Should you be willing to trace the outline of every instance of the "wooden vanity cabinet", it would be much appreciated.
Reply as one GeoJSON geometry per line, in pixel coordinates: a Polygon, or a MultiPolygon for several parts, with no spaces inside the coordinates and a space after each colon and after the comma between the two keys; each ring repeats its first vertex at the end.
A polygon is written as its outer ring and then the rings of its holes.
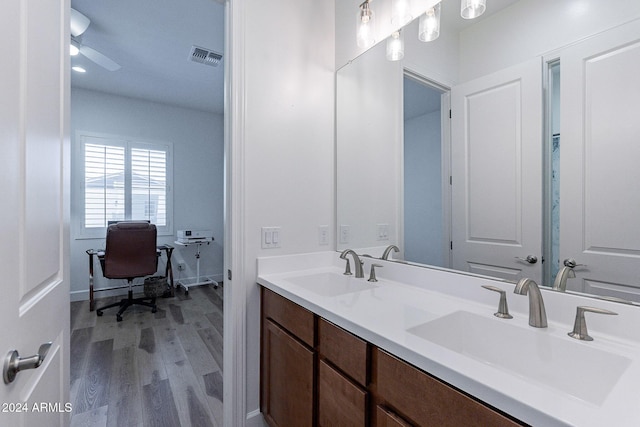
{"type": "Polygon", "coordinates": [[[367,342],[319,317],[318,322],[318,348],[319,358],[318,381],[318,427],[325,427],[341,426],[346,427],[363,427],[368,425],[368,415],[367,411],[368,397],[367,387],[369,346],[367,342]]]}
{"type": "Polygon", "coordinates": [[[274,293],[263,288],[262,295],[261,378],[261,410],[267,422],[274,427],[302,426],[314,426],[314,407],[315,355],[313,350],[315,330],[315,317],[313,313],[274,293]]]}
{"type": "Polygon", "coordinates": [[[523,426],[517,421],[417,368],[380,349],[271,291],[261,287],[261,410],[269,426],[356,427],[364,426],[385,427],[431,426],[446,427],[473,426],[484,427],[523,426]]]}
{"type": "Polygon", "coordinates": [[[510,427],[522,425],[471,397],[461,392],[426,373],[376,347],[372,354],[372,374],[371,387],[374,391],[376,408],[374,425],[378,427],[392,425],[409,425],[422,426],[457,427],[461,426],[496,427],[508,426],[510,427]],[[399,424],[389,424],[389,416],[399,419],[399,424]]]}

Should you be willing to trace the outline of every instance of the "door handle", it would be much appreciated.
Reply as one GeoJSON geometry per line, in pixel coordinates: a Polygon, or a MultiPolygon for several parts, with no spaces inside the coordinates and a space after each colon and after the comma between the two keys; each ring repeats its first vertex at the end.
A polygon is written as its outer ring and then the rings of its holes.
{"type": "Polygon", "coordinates": [[[571,268],[575,268],[577,266],[586,266],[586,264],[580,264],[576,263],[575,259],[569,258],[568,258],[563,261],[564,266],[571,268]]]}
{"type": "Polygon", "coordinates": [[[13,382],[18,372],[28,369],[34,369],[39,367],[43,362],[52,344],[50,341],[41,345],[38,351],[38,353],[32,356],[21,358],[17,350],[12,350],[8,352],[4,362],[3,377],[5,384],[13,382]]]}
{"type": "Polygon", "coordinates": [[[532,255],[528,255],[526,258],[516,257],[514,258],[525,262],[526,262],[530,264],[534,264],[537,263],[538,260],[536,256],[532,255]]]}

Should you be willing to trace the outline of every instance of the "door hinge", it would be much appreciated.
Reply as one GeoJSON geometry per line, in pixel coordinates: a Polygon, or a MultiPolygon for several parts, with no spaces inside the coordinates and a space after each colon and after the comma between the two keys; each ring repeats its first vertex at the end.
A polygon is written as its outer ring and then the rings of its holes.
{"type": "Polygon", "coordinates": [[[450,241],[450,250],[454,249],[453,248],[453,243],[454,242],[450,241]]]}
{"type": "Polygon", "coordinates": [[[452,116],[452,111],[450,108],[449,113],[449,117],[451,120],[452,116]]]}
{"type": "Polygon", "coordinates": [[[452,185],[452,177],[451,175],[449,181],[450,185],[452,185]]]}
{"type": "Polygon", "coordinates": [[[228,276],[228,280],[231,281],[232,279],[232,272],[229,268],[228,270],[227,275],[228,276]]]}

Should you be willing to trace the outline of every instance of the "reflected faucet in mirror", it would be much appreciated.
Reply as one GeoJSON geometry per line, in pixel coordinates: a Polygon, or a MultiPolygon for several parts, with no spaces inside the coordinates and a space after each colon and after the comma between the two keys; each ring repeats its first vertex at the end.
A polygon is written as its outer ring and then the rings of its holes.
{"type": "Polygon", "coordinates": [[[400,251],[398,247],[395,245],[389,245],[384,251],[380,259],[384,260],[388,260],[388,258],[392,250],[397,253],[398,252],[400,251]]]}

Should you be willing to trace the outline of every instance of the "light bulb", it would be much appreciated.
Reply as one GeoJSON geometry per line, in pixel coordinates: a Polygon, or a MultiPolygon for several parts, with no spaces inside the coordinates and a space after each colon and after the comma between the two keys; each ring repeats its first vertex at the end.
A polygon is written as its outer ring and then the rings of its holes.
{"type": "Polygon", "coordinates": [[[78,55],[79,51],[79,44],[75,40],[71,40],[70,45],[70,54],[71,56],[75,56],[78,55]]]}
{"type": "Polygon", "coordinates": [[[425,14],[420,17],[419,26],[419,40],[426,42],[435,40],[439,37],[440,27],[440,19],[441,3],[438,3],[433,7],[427,10],[425,14]]]}
{"type": "Polygon", "coordinates": [[[375,43],[375,24],[374,13],[369,4],[369,0],[367,0],[361,4],[357,16],[357,27],[356,32],[357,42],[357,46],[361,48],[367,48],[371,46],[375,43]]]}
{"type": "Polygon", "coordinates": [[[467,19],[473,19],[483,14],[486,8],[486,0],[462,0],[461,5],[461,14],[462,18],[467,19]]]}
{"type": "Polygon", "coordinates": [[[73,66],[72,69],[73,70],[80,73],[85,73],[86,71],[83,67],[77,66],[73,66]]]}
{"type": "Polygon", "coordinates": [[[391,34],[391,36],[387,39],[386,54],[386,58],[391,61],[397,61],[402,59],[404,55],[404,41],[401,29],[391,34]]]}

